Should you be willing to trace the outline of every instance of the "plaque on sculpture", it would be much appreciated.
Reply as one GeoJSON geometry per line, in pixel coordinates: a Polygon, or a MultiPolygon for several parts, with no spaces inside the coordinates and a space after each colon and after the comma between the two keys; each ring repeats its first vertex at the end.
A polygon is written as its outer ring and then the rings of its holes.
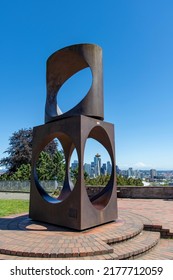
{"type": "Polygon", "coordinates": [[[82,230],[113,221],[117,218],[117,202],[116,185],[115,162],[114,133],[114,125],[103,121],[104,117],[103,108],[103,88],[102,65],[102,50],[99,46],[91,44],[80,44],[64,48],[56,52],[47,59],[47,94],[45,110],[45,124],[35,127],[33,135],[32,168],[31,181],[30,204],[29,217],[35,220],[54,224],[71,228],[78,230],[82,230]],[[63,148],[66,164],[65,178],[62,190],[58,198],[54,198],[48,195],[42,187],[37,177],[36,164],[39,154],[48,143],[55,138],[58,138],[63,148]],[[109,181],[102,191],[90,197],[87,193],[84,178],[84,155],[85,145],[88,138],[93,138],[103,145],[106,149],[110,157],[112,164],[112,170],[109,181]],[[92,74],[92,83],[91,87],[82,100],[67,112],[63,113],[57,102],[57,95],[62,85],[73,75],[86,67],[90,67],[92,74]],[[79,161],[78,177],[73,189],[71,183],[69,171],[70,160],[74,149],[76,149],[79,161]]]}

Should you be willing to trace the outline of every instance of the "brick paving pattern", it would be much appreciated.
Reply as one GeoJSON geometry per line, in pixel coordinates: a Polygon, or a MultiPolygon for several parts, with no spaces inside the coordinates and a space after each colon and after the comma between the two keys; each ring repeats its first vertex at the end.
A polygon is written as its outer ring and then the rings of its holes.
{"type": "Polygon", "coordinates": [[[173,201],[146,199],[118,199],[119,216],[118,221],[80,232],[43,223],[35,222],[29,219],[27,214],[13,216],[0,219],[0,259],[65,259],[83,259],[87,260],[92,259],[96,260],[100,259],[104,260],[113,259],[173,259],[173,230],[173,218],[172,213],[173,205],[173,201]]]}
{"type": "Polygon", "coordinates": [[[118,205],[119,209],[123,209],[131,212],[132,213],[136,213],[145,217],[151,220],[153,225],[160,226],[165,229],[169,229],[170,232],[173,233],[173,214],[172,216],[173,208],[173,200],[152,199],[118,199],[118,205]]]}

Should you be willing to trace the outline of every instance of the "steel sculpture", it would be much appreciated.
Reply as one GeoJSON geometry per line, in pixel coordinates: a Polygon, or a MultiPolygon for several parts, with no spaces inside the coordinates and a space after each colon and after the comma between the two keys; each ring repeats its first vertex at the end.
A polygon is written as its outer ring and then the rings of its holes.
{"type": "Polygon", "coordinates": [[[115,163],[114,136],[114,125],[103,121],[103,107],[102,72],[102,49],[96,45],[90,44],[80,44],[67,47],[56,52],[47,60],[47,95],[45,111],[45,124],[34,128],[33,137],[32,169],[31,180],[30,205],[29,216],[35,220],[50,223],[71,228],[78,230],[82,230],[116,220],[117,216],[117,197],[116,186],[115,163]],[[50,197],[41,186],[37,177],[36,164],[40,153],[49,142],[55,138],[58,138],[62,145],[64,151],[66,163],[66,173],[63,187],[61,193],[57,199],[50,197]],[[88,138],[92,138],[98,141],[105,147],[109,154],[112,162],[112,171],[109,182],[101,192],[89,198],[85,187],[83,166],[84,162],[84,156],[85,144],[88,138]],[[59,89],[67,79],[77,72],[87,67],[91,67],[93,78],[92,86],[89,91],[80,103],[66,113],[62,113],[57,103],[56,99],[59,89]],[[77,182],[73,189],[70,178],[69,171],[70,160],[72,153],[76,147],[79,163],[77,182]]]}
{"type": "Polygon", "coordinates": [[[64,48],[56,52],[48,58],[47,63],[47,95],[45,113],[45,123],[56,120],[62,117],[70,117],[76,115],[83,115],[92,117],[103,120],[104,117],[103,112],[103,94],[102,61],[102,50],[99,46],[91,44],[78,44],[80,45],[75,45],[64,48]],[[56,97],[61,87],[65,82],[68,79],[73,75],[79,71],[90,66],[92,74],[92,85],[90,89],[82,101],[69,111],[63,114],[57,103],[56,97]]]}

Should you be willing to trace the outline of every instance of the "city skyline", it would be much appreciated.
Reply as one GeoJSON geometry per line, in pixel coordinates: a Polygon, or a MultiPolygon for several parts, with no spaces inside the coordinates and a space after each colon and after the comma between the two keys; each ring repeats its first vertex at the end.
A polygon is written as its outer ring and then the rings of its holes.
{"type": "MultiPolygon", "coordinates": [[[[117,175],[122,176],[125,178],[139,179],[140,180],[144,186],[154,186],[152,185],[159,186],[167,185],[172,186],[173,184],[173,170],[160,170],[152,169],[144,170],[132,169],[134,168],[130,167],[127,169],[123,169],[121,170],[116,164],[115,168],[117,177],[117,175]]],[[[112,171],[112,165],[110,161],[106,163],[102,162],[101,157],[101,155],[97,153],[94,157],[92,162],[83,164],[83,168],[90,178],[94,178],[99,176],[102,175],[111,175],[112,171]]],[[[77,170],[78,166],[78,160],[75,159],[75,160],[70,164],[71,170],[77,170]]]]}
{"type": "MultiPolygon", "coordinates": [[[[139,164],[139,166],[138,168],[135,164],[134,167],[128,166],[124,166],[122,167],[117,164],[115,165],[121,170],[126,171],[131,168],[135,171],[146,171],[155,170],[159,172],[162,171],[160,172],[164,171],[162,172],[166,171],[169,172],[169,171],[173,172],[173,168],[171,169],[159,169],[150,167],[146,168],[145,167],[141,168],[139,164]]],[[[77,158],[72,157],[74,158],[72,159],[71,160],[70,166],[73,162],[79,163],[78,162],[77,158]]],[[[93,161],[84,161],[84,164],[89,164],[93,161]]],[[[110,159],[102,161],[105,163],[107,162],[111,162],[111,160],[110,159]]]]}
{"type": "MultiPolygon", "coordinates": [[[[111,175],[112,169],[112,162],[109,161],[105,162],[102,161],[101,157],[102,156],[98,153],[97,152],[93,158],[93,159],[90,163],[88,162],[84,162],[83,165],[84,171],[91,177],[96,177],[102,175],[111,175]]],[[[75,159],[71,162],[70,166],[72,170],[74,170],[78,168],[78,161],[79,160],[75,159]]]]}
{"type": "MultiPolygon", "coordinates": [[[[172,54],[173,44],[173,2],[169,0],[152,0],[140,1],[136,0],[108,1],[104,0],[100,2],[88,0],[84,10],[82,1],[76,0],[67,2],[52,0],[42,0],[25,2],[21,0],[10,1],[1,1],[1,14],[0,21],[2,42],[0,48],[0,58],[1,62],[0,73],[1,80],[0,87],[1,96],[0,111],[0,158],[5,157],[4,151],[8,149],[10,135],[22,128],[28,128],[44,124],[44,112],[46,97],[46,60],[54,52],[66,46],[81,43],[91,43],[98,44],[103,50],[104,96],[104,117],[106,121],[115,124],[115,156],[117,165],[122,169],[129,168],[167,170],[173,170],[173,149],[172,145],[173,131],[171,127],[173,116],[172,106],[173,102],[173,58],[172,54]]],[[[67,85],[62,87],[57,98],[61,108],[64,112],[80,102],[90,88],[92,81],[92,75],[86,67],[85,71],[80,72],[68,81],[67,85]]],[[[87,162],[97,148],[94,143],[88,150],[86,157],[87,162]]],[[[106,151],[101,156],[106,159],[106,151]]]]}

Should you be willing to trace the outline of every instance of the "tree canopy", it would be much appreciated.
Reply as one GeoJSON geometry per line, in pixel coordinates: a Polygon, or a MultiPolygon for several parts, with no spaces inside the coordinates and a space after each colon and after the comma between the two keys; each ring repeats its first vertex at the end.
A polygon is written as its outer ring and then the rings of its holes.
{"type": "MultiPolygon", "coordinates": [[[[0,166],[6,166],[7,172],[0,176],[0,180],[30,180],[31,169],[32,147],[33,131],[30,127],[29,129],[21,129],[18,131],[13,133],[9,140],[9,148],[4,152],[9,155],[0,160],[0,166]]],[[[48,144],[40,154],[36,166],[37,175],[39,180],[56,180],[60,182],[64,181],[65,171],[65,163],[64,154],[62,150],[60,150],[58,141],[55,139],[48,144]]],[[[84,176],[86,185],[106,185],[110,178],[109,174],[105,176],[101,175],[94,178],[90,178],[88,174],[84,171],[84,176]]],[[[127,178],[117,174],[117,185],[143,185],[141,179],[127,178]]],[[[78,174],[78,169],[74,170],[71,170],[71,177],[74,182],[76,181],[78,174]]]]}
{"type": "Polygon", "coordinates": [[[42,151],[40,154],[36,167],[37,173],[39,180],[56,180],[60,182],[61,182],[64,180],[65,170],[64,155],[62,151],[55,151],[55,153],[51,156],[48,152],[42,151]]]}
{"type": "MultiPolygon", "coordinates": [[[[30,179],[31,170],[32,148],[33,131],[30,127],[29,129],[21,129],[18,131],[13,133],[9,140],[9,148],[4,152],[9,155],[0,160],[0,165],[5,166],[7,170],[6,174],[0,176],[1,180],[26,180],[30,179]]],[[[63,152],[58,150],[58,143],[55,139],[49,143],[40,154],[37,163],[37,172],[39,180],[52,180],[56,178],[57,180],[61,180],[64,175],[64,156],[63,152]]]]}
{"type": "Polygon", "coordinates": [[[10,174],[12,174],[17,171],[18,168],[23,164],[31,164],[32,150],[32,129],[30,128],[28,129],[21,129],[18,131],[13,133],[9,140],[9,147],[4,153],[8,153],[8,156],[3,158],[0,160],[0,164],[1,166],[5,166],[9,173],[10,174]]]}
{"type": "Polygon", "coordinates": [[[143,186],[142,180],[139,178],[133,178],[131,177],[127,178],[121,175],[117,175],[117,185],[121,185],[123,186],[127,185],[138,186],[143,186]]]}

